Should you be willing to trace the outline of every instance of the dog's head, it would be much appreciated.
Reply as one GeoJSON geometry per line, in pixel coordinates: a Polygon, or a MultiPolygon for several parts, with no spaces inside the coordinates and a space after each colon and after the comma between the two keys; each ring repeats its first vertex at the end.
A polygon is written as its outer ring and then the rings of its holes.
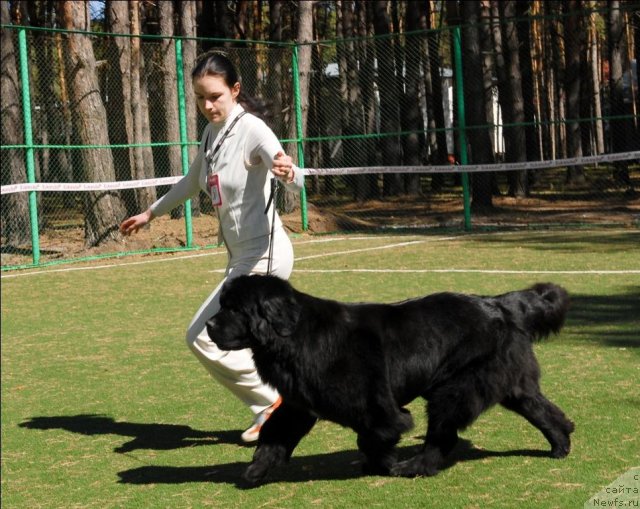
{"type": "Polygon", "coordinates": [[[251,275],[234,278],[225,283],[221,291],[219,312],[206,322],[206,326],[209,337],[221,350],[237,350],[265,345],[274,338],[291,336],[295,330],[300,316],[300,308],[296,300],[294,290],[288,282],[274,276],[251,275]]]}

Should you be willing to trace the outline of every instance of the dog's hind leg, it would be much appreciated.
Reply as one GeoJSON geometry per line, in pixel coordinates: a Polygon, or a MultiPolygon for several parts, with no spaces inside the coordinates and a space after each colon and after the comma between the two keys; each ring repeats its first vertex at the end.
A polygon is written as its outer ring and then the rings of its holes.
{"type": "Polygon", "coordinates": [[[318,419],[305,411],[291,406],[284,401],[273,413],[263,426],[260,432],[257,449],[254,454],[252,462],[243,474],[244,479],[252,484],[256,484],[263,480],[271,468],[281,465],[287,462],[298,443],[312,428],[318,419]]]}
{"type": "Polygon", "coordinates": [[[540,430],[551,445],[551,456],[555,458],[562,458],[568,455],[570,451],[570,434],[574,429],[574,425],[557,406],[547,399],[541,392],[537,391],[532,395],[511,395],[501,402],[504,407],[521,415],[534,426],[540,430]]]}
{"type": "Polygon", "coordinates": [[[444,459],[451,451],[457,442],[458,438],[457,430],[458,426],[454,419],[438,419],[433,417],[433,413],[430,409],[429,414],[429,422],[426,440],[421,452],[407,460],[396,463],[390,471],[391,475],[405,477],[428,476],[433,476],[437,474],[442,464],[444,459]]]}
{"type": "Polygon", "coordinates": [[[366,475],[389,475],[391,469],[397,460],[397,456],[395,447],[400,439],[400,433],[389,429],[377,429],[358,432],[357,442],[359,450],[365,455],[366,460],[362,467],[363,471],[366,475]]]}
{"type": "Polygon", "coordinates": [[[373,405],[365,414],[370,417],[354,427],[358,434],[357,444],[359,449],[365,456],[366,460],[362,468],[365,475],[389,475],[391,469],[397,460],[396,445],[399,441],[402,433],[407,431],[413,427],[413,420],[410,412],[404,408],[398,408],[389,391],[385,398],[385,390],[376,393],[377,397],[377,404],[373,405]]]}
{"type": "Polygon", "coordinates": [[[420,453],[404,461],[398,462],[391,470],[391,474],[395,476],[411,477],[422,476],[433,476],[438,473],[446,457],[455,446],[458,440],[458,431],[466,428],[490,405],[480,395],[475,392],[473,383],[459,383],[433,391],[428,398],[428,426],[424,445],[420,453]]]}

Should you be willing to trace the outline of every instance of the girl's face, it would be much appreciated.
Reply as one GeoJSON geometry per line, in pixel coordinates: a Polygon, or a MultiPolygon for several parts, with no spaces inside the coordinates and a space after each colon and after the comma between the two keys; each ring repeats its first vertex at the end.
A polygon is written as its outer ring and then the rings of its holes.
{"type": "Polygon", "coordinates": [[[193,87],[198,107],[201,113],[209,122],[216,123],[224,122],[237,102],[237,97],[240,91],[240,84],[236,83],[233,87],[229,88],[226,83],[223,77],[216,75],[206,75],[193,79],[193,87]]]}

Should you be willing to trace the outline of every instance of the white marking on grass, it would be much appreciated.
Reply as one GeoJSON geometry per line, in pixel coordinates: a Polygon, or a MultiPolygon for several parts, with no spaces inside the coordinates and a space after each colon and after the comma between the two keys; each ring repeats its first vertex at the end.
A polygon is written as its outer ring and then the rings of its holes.
{"type": "Polygon", "coordinates": [[[166,257],[150,260],[102,265],[78,267],[71,267],[60,269],[47,269],[3,275],[1,277],[2,279],[56,273],[61,273],[88,270],[94,270],[125,267],[139,265],[143,265],[162,262],[183,260],[188,259],[226,254],[226,251],[218,251],[216,252],[211,252],[180,256],[166,257]]]}
{"type": "Polygon", "coordinates": [[[618,274],[623,275],[636,274],[640,274],[640,270],[539,270],[511,270],[489,269],[293,269],[297,273],[340,273],[344,272],[359,273],[426,273],[470,273],[503,274],[560,274],[583,275],[591,274],[598,275],[613,275],[618,274]]]}
{"type": "MultiPolygon", "coordinates": [[[[5,279],[37,275],[56,273],[62,273],[87,270],[95,270],[148,264],[190,259],[208,256],[227,255],[226,249],[221,251],[211,251],[188,255],[157,258],[150,260],[89,266],[77,267],[69,267],[58,269],[50,269],[30,270],[27,272],[22,272],[7,274],[3,274],[0,278],[5,279]]],[[[299,242],[295,242],[296,245],[302,244],[323,243],[346,240],[345,241],[374,239],[382,237],[334,237],[332,238],[315,239],[299,242]]],[[[424,241],[412,241],[415,242],[426,242],[424,241]]],[[[370,249],[381,249],[379,247],[370,249]]],[[[220,271],[224,272],[225,268],[220,271]]]]}
{"type": "Polygon", "coordinates": [[[364,248],[352,250],[340,251],[328,253],[320,253],[322,254],[304,256],[295,258],[296,262],[312,259],[321,258],[332,256],[348,254],[352,254],[371,251],[395,248],[418,244],[426,242],[426,240],[418,240],[414,241],[411,241],[381,246],[377,246],[368,248],[364,248]]]}
{"type": "MultiPolygon", "coordinates": [[[[489,269],[366,269],[307,269],[295,268],[295,273],[356,273],[360,272],[365,273],[475,273],[498,274],[538,274],[601,275],[623,275],[640,274],[640,270],[511,270],[489,269]]],[[[181,256],[169,256],[148,260],[79,267],[71,267],[56,269],[29,270],[28,272],[21,272],[1,275],[1,279],[7,279],[27,276],[88,270],[96,270],[125,267],[170,261],[178,261],[210,256],[226,255],[226,250],[220,250],[181,256]]],[[[344,255],[401,247],[423,243],[452,240],[464,238],[458,234],[453,236],[429,238],[366,248],[325,253],[296,257],[296,262],[333,256],[344,255]]],[[[395,236],[363,236],[353,237],[346,236],[317,239],[313,239],[295,242],[294,245],[325,243],[340,241],[358,241],[385,238],[399,238],[395,236]]],[[[226,268],[207,271],[213,273],[224,273],[226,268]]],[[[477,235],[467,235],[466,238],[475,237],[477,235]]]]}

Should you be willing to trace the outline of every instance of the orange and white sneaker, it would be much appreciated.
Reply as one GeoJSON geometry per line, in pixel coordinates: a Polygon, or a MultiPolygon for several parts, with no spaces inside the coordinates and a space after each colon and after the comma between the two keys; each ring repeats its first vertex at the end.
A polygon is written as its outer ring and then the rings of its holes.
{"type": "Polygon", "coordinates": [[[274,410],[279,407],[282,402],[282,398],[278,396],[278,399],[271,405],[257,415],[252,426],[243,432],[241,436],[242,441],[247,444],[256,442],[258,440],[260,431],[265,422],[269,419],[274,410]]]}

